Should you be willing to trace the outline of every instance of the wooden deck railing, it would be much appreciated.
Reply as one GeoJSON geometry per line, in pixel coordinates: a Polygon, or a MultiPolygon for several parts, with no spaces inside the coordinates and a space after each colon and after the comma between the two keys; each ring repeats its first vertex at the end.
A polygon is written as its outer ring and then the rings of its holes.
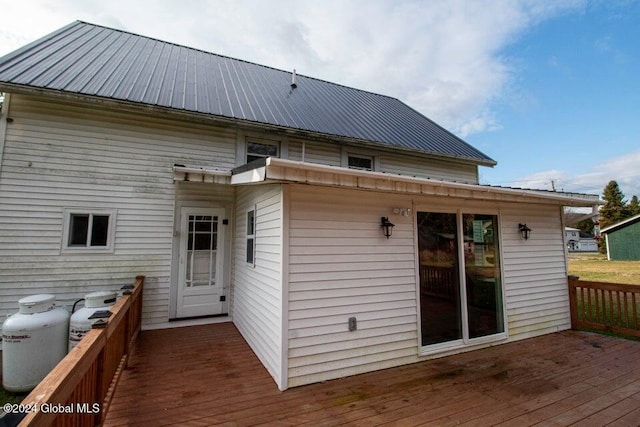
{"type": "Polygon", "coordinates": [[[40,383],[22,402],[23,407],[31,410],[18,426],[91,426],[100,425],[108,410],[112,394],[122,370],[126,365],[130,353],[140,330],[144,276],[137,276],[131,294],[120,297],[111,310],[112,314],[104,328],[92,329],[40,383]]]}
{"type": "Polygon", "coordinates": [[[601,282],[583,281],[574,276],[569,276],[570,306],[572,329],[584,328],[608,331],[623,335],[640,337],[640,285],[630,285],[601,282]]]}
{"type": "Polygon", "coordinates": [[[422,264],[420,267],[420,281],[421,291],[423,294],[427,294],[447,299],[455,299],[457,291],[457,281],[454,275],[454,268],[450,267],[444,267],[422,264]]]}

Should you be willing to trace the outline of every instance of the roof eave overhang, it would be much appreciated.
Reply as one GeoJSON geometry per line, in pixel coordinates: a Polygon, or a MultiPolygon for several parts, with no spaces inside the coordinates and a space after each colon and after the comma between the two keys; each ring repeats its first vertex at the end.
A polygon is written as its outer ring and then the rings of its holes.
{"type": "Polygon", "coordinates": [[[173,166],[173,171],[174,181],[179,182],[191,182],[208,183],[228,185],[231,184],[231,171],[220,170],[216,169],[208,169],[193,167],[189,167],[182,165],[176,165],[173,166]]]}
{"type": "Polygon", "coordinates": [[[600,233],[610,233],[615,231],[621,228],[623,228],[636,222],[640,221],[640,214],[626,219],[617,223],[602,229],[600,233]]]}
{"type": "Polygon", "coordinates": [[[86,102],[95,105],[107,105],[113,107],[141,113],[152,114],[156,113],[170,114],[177,118],[192,120],[230,127],[240,127],[269,132],[290,134],[304,139],[333,142],[337,141],[384,150],[391,150],[395,152],[402,152],[415,155],[417,153],[427,156],[448,161],[453,161],[480,166],[492,167],[498,164],[492,159],[471,158],[397,146],[382,142],[366,140],[338,135],[316,132],[300,129],[257,122],[238,118],[234,118],[179,109],[155,105],[77,93],[4,82],[0,82],[0,92],[6,92],[26,95],[47,96],[70,101],[86,102]]]}
{"type": "Polygon", "coordinates": [[[233,170],[230,180],[231,185],[242,185],[266,183],[297,183],[328,186],[397,193],[426,195],[479,200],[551,204],[561,206],[590,207],[600,204],[599,197],[595,195],[551,192],[539,190],[504,188],[404,176],[377,172],[363,171],[331,166],[307,163],[276,158],[267,158],[260,161],[242,166],[233,170]]]}

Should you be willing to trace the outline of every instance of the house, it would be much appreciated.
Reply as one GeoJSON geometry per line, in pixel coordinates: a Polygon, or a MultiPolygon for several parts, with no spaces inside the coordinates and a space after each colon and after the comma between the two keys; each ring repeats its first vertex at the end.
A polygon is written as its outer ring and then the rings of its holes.
{"type": "Polygon", "coordinates": [[[618,223],[602,229],[601,232],[605,238],[607,250],[607,256],[609,260],[615,260],[636,261],[640,260],[640,215],[636,215],[618,223]]]}
{"type": "Polygon", "coordinates": [[[596,240],[593,236],[587,234],[576,228],[565,227],[565,236],[567,247],[568,252],[598,252],[598,244],[596,240]]]}
{"type": "Polygon", "coordinates": [[[60,300],[74,300],[87,292],[118,286],[139,274],[146,275],[143,318],[144,328],[169,327],[192,317],[228,315],[281,389],[405,364],[570,328],[567,272],[562,225],[563,206],[594,206],[598,196],[486,186],[478,183],[478,167],[496,165],[494,160],[396,99],[88,23],[75,22],[0,59],[0,89],[6,93],[0,124],[0,280],[2,316],[15,311],[17,298],[45,291],[55,293],[60,300]]]}

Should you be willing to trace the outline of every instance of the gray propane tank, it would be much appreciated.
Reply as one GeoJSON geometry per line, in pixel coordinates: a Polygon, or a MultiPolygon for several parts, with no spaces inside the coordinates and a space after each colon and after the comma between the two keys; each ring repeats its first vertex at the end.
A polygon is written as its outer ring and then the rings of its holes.
{"type": "Polygon", "coordinates": [[[89,319],[95,312],[100,311],[109,310],[115,304],[117,296],[117,291],[99,291],[91,293],[85,295],[85,306],[71,315],[69,326],[69,335],[68,348],[70,352],[92,328],[95,319],[89,319]]]}
{"type": "Polygon", "coordinates": [[[26,392],[34,388],[56,365],[67,354],[67,346],[69,322],[69,313],[63,308],[55,308],[55,296],[50,294],[40,294],[26,297],[19,300],[19,312],[6,319],[2,326],[3,347],[2,352],[2,377],[3,387],[9,392],[26,392]]]}

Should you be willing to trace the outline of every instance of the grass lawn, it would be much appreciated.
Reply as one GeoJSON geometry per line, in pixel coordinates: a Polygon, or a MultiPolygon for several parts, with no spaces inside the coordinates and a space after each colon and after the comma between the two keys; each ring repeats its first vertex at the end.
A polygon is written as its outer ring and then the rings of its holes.
{"type": "Polygon", "coordinates": [[[19,403],[26,397],[28,393],[24,393],[18,394],[10,393],[6,391],[0,385],[0,405],[7,403],[19,403]]]}
{"type": "Polygon", "coordinates": [[[585,254],[569,254],[569,274],[578,276],[581,280],[630,284],[640,285],[640,261],[608,261],[606,255],[590,253],[585,254]]]}

